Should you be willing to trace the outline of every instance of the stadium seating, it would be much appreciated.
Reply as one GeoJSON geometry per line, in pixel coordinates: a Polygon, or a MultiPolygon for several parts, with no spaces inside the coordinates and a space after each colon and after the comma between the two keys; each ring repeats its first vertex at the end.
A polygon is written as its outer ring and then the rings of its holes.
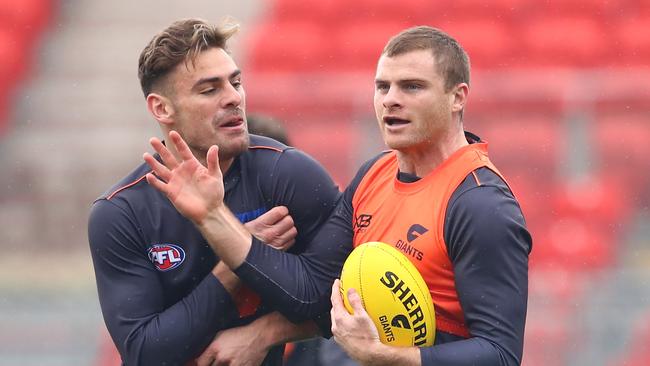
{"type": "Polygon", "coordinates": [[[336,48],[335,57],[338,61],[333,64],[333,71],[341,69],[352,70],[364,70],[374,69],[375,66],[387,39],[401,30],[405,27],[405,23],[398,21],[369,20],[369,21],[350,23],[340,27],[337,32],[335,44],[336,48]],[[371,33],[374,37],[367,37],[371,33]]]}
{"type": "Polygon", "coordinates": [[[254,31],[251,37],[249,49],[256,51],[249,57],[249,67],[254,70],[262,69],[268,72],[288,71],[297,72],[317,71],[330,64],[331,54],[328,50],[327,36],[321,27],[307,21],[295,20],[288,20],[276,23],[265,23],[254,31]]]}
{"type": "Polygon", "coordinates": [[[623,19],[616,24],[615,30],[617,38],[617,44],[619,48],[619,52],[615,54],[612,60],[612,64],[625,65],[627,66],[632,65],[648,65],[650,58],[650,27],[647,26],[650,24],[650,12],[648,15],[623,19]]]}
{"type": "Polygon", "coordinates": [[[437,26],[443,29],[459,41],[470,56],[471,64],[473,68],[498,68],[510,66],[516,62],[516,51],[518,48],[518,40],[514,36],[513,38],[507,23],[485,18],[478,19],[448,19],[436,23],[437,26]],[[489,42],[484,41],[489,38],[489,42]]]}
{"type": "Polygon", "coordinates": [[[629,200],[646,190],[650,183],[646,175],[637,173],[648,170],[648,156],[650,156],[650,130],[648,123],[648,115],[641,113],[622,112],[601,115],[592,126],[590,138],[595,151],[598,163],[602,174],[618,180],[626,187],[618,192],[621,197],[629,200]]]}
{"type": "Polygon", "coordinates": [[[24,79],[29,71],[32,60],[33,45],[42,34],[50,18],[53,6],[51,0],[24,0],[20,1],[6,0],[0,0],[0,61],[0,112],[0,137],[8,127],[6,119],[9,115],[13,95],[18,83],[24,79]]]}
{"type": "Polygon", "coordinates": [[[2,89],[12,89],[17,81],[23,77],[26,70],[27,60],[27,42],[21,33],[2,25],[0,28],[0,60],[3,60],[0,64],[0,83],[2,83],[2,89]]]}
{"type": "Polygon", "coordinates": [[[583,16],[563,16],[559,17],[541,17],[532,21],[523,27],[522,31],[523,45],[522,54],[526,55],[522,62],[546,67],[571,66],[577,66],[582,67],[597,64],[605,55],[610,45],[608,41],[608,34],[601,23],[594,18],[583,16]]]}

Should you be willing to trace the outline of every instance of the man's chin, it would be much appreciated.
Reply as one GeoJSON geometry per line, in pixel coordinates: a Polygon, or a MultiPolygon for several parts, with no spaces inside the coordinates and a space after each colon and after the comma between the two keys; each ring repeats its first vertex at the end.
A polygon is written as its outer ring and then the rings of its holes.
{"type": "Polygon", "coordinates": [[[386,146],[391,149],[394,150],[400,150],[409,148],[412,144],[413,143],[404,139],[398,139],[390,138],[384,140],[386,146]]]}
{"type": "Polygon", "coordinates": [[[220,157],[234,158],[243,153],[247,150],[250,144],[250,140],[248,134],[243,135],[245,136],[238,136],[237,138],[229,140],[228,142],[220,146],[220,157]]]}

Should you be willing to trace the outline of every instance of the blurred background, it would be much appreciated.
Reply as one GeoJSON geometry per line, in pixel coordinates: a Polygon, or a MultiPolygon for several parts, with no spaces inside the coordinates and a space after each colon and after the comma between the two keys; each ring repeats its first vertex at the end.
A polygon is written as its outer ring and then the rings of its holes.
{"type": "Polygon", "coordinates": [[[534,240],[531,262],[529,307],[524,358],[524,365],[649,365],[650,357],[650,0],[552,0],[456,0],[452,2],[425,0],[318,0],[158,1],[0,0],[0,365],[104,365],[105,336],[87,243],[86,222],[90,205],[96,197],[141,162],[142,153],[149,150],[148,138],[159,134],[157,124],[148,116],[137,78],[138,53],[155,33],[178,18],[196,16],[215,22],[230,14],[242,24],[242,30],[230,45],[243,72],[249,112],[273,116],[283,122],[293,143],[322,162],[343,188],[361,163],[383,148],[375,124],[372,105],[374,66],[386,39],[408,26],[426,24],[441,28],[462,42],[472,61],[472,85],[465,117],[466,128],[490,143],[492,159],[505,175],[521,202],[534,240]]]}

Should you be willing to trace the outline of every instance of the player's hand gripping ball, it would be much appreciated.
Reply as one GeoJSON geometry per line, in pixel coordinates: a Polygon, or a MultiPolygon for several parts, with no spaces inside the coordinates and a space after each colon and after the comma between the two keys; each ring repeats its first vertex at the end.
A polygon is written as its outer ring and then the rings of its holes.
{"type": "Polygon", "coordinates": [[[341,277],[341,292],[347,312],[354,313],[346,294],[349,288],[356,288],[365,309],[377,328],[382,343],[394,346],[414,346],[423,347],[433,345],[435,333],[435,315],[433,303],[427,287],[421,275],[409,259],[396,249],[388,244],[377,242],[370,242],[361,245],[354,249],[344,264],[341,277]]]}

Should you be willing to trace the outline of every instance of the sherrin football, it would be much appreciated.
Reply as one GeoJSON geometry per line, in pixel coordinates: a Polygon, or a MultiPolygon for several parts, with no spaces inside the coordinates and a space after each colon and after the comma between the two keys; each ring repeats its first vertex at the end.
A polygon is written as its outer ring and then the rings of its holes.
{"type": "Polygon", "coordinates": [[[347,298],[348,289],[354,288],[360,296],[364,308],[376,326],[382,343],[394,346],[414,346],[423,347],[433,345],[435,333],[435,315],[433,303],[427,287],[422,277],[410,260],[392,246],[379,242],[367,242],[355,248],[344,263],[341,276],[341,291],[346,309],[352,314],[353,310],[347,298]]]}

